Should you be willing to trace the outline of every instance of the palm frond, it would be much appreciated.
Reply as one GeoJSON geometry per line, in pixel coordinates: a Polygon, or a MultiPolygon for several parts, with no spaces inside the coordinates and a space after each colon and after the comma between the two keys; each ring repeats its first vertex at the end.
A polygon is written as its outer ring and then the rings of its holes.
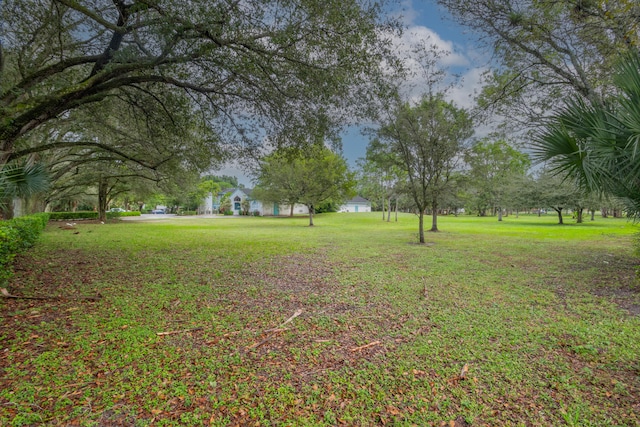
{"type": "Polygon", "coordinates": [[[609,193],[623,200],[630,213],[640,214],[640,142],[640,57],[636,54],[623,58],[616,70],[615,83],[618,89],[617,95],[610,98],[605,105],[593,105],[578,97],[569,100],[563,109],[549,120],[544,129],[536,134],[533,141],[533,158],[540,162],[546,162],[554,172],[567,174],[577,179],[580,185],[588,190],[609,193]]]}
{"type": "Polygon", "coordinates": [[[7,164],[0,168],[0,208],[5,209],[9,200],[15,197],[28,197],[34,194],[48,190],[49,179],[46,168],[41,164],[25,162],[19,163],[7,164]]]}

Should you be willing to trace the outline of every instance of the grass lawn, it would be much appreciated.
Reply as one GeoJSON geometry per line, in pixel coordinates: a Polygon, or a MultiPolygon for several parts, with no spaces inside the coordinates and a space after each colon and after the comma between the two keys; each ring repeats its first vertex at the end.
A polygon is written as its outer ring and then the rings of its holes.
{"type": "Polygon", "coordinates": [[[147,426],[183,425],[320,426],[346,425],[449,426],[640,426],[640,289],[635,274],[640,262],[633,254],[633,238],[640,228],[621,218],[558,226],[555,215],[496,218],[440,217],[441,233],[427,234],[427,245],[417,245],[417,217],[402,214],[398,223],[381,221],[380,214],[318,214],[313,228],[307,227],[308,218],[187,218],[147,221],[117,221],[104,224],[80,223],[69,231],[52,222],[36,247],[15,262],[16,277],[6,286],[12,295],[64,297],[56,300],[0,299],[0,425],[147,426]],[[78,298],[101,295],[97,302],[78,298]]]}

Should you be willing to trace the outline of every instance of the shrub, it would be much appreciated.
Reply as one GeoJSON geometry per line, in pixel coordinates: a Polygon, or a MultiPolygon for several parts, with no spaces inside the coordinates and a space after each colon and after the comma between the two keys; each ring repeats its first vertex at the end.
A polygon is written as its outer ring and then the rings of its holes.
{"type": "Polygon", "coordinates": [[[181,216],[188,216],[197,215],[197,211],[193,211],[185,210],[184,211],[180,211],[179,214],[181,216]]]}
{"type": "Polygon", "coordinates": [[[128,211],[126,212],[106,212],[106,217],[109,219],[117,218],[121,217],[140,216],[140,212],[138,211],[128,211]]]}
{"type": "Polygon", "coordinates": [[[13,274],[11,264],[16,255],[30,247],[35,243],[45,227],[49,218],[49,214],[45,213],[40,213],[4,221],[0,221],[0,283],[4,284],[13,274]]]}
{"type": "Polygon", "coordinates": [[[78,211],[76,212],[52,212],[49,214],[51,220],[64,220],[85,219],[98,219],[98,212],[92,211],[78,211]]]}
{"type": "Polygon", "coordinates": [[[223,214],[223,215],[227,216],[231,216],[235,213],[231,210],[225,210],[223,214]]]}
{"type": "MultiPolygon", "coordinates": [[[[49,214],[51,220],[70,220],[93,219],[98,219],[98,212],[94,211],[78,211],[76,212],[52,212],[49,214]]],[[[112,212],[108,211],[106,214],[107,219],[110,219],[128,216],[140,216],[140,212],[136,211],[126,212],[112,212]]]]}

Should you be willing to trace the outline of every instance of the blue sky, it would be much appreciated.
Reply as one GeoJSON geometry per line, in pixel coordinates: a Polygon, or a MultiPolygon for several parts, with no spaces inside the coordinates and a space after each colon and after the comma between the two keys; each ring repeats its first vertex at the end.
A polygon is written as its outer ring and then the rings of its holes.
{"type": "MultiPolygon", "coordinates": [[[[462,76],[460,83],[447,93],[448,98],[461,107],[471,107],[473,99],[473,93],[480,87],[479,80],[487,62],[479,52],[475,44],[473,36],[449,19],[447,13],[439,8],[435,1],[427,0],[405,0],[394,13],[400,16],[406,27],[403,37],[394,41],[398,50],[403,51],[409,56],[410,45],[422,40],[429,40],[429,45],[433,44],[450,53],[447,57],[440,61],[440,65],[462,76]]],[[[358,158],[364,157],[369,138],[361,135],[359,126],[353,126],[346,129],[342,135],[343,154],[351,167],[355,169],[355,163],[358,158]]],[[[236,176],[242,184],[248,187],[252,187],[251,178],[240,170],[230,165],[226,168],[213,173],[236,176]]],[[[412,85],[416,98],[420,91],[420,81],[417,77],[412,85]]]]}

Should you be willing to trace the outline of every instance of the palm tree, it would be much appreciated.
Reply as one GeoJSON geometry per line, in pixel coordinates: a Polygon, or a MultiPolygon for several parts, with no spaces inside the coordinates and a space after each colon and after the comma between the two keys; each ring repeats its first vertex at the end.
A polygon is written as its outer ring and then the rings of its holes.
{"type": "Polygon", "coordinates": [[[27,161],[22,163],[11,163],[0,166],[0,212],[5,219],[9,219],[13,215],[12,208],[14,198],[24,198],[47,189],[49,181],[44,165],[27,161]]]}
{"type": "Polygon", "coordinates": [[[631,215],[640,217],[640,57],[636,54],[623,57],[615,69],[614,84],[616,94],[601,105],[590,104],[579,98],[572,98],[561,111],[552,117],[545,129],[534,138],[533,157],[540,161],[546,161],[553,171],[575,178],[584,189],[604,194],[609,194],[621,199],[631,215]]]}

